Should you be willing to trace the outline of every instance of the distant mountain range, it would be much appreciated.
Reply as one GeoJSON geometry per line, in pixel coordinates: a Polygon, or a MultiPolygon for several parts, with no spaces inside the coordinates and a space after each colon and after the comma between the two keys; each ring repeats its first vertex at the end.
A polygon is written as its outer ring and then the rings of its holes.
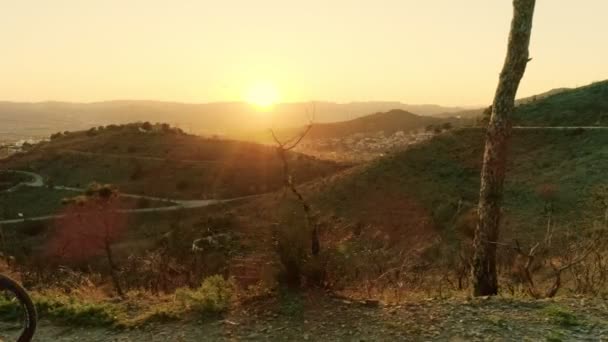
{"type": "MultiPolygon", "coordinates": [[[[358,102],[344,103],[322,102],[285,103],[276,105],[270,112],[261,112],[253,106],[242,102],[230,102],[199,104],[151,101],[108,101],[91,103],[48,102],[32,103],[0,102],[0,142],[33,137],[45,137],[58,131],[81,130],[100,125],[121,124],[138,121],[165,122],[181,128],[186,132],[199,134],[241,136],[271,128],[283,130],[304,125],[310,121],[307,112],[314,112],[315,134],[323,135],[322,131],[337,130],[353,131],[353,127],[371,127],[376,125],[384,130],[392,125],[394,118],[372,113],[389,113],[395,109],[427,118],[417,120],[432,123],[428,117],[470,119],[481,116],[485,108],[444,107],[437,105],[411,105],[398,102],[358,102]],[[347,125],[334,126],[325,124],[349,121],[347,125]],[[369,116],[361,121],[353,121],[364,116],[369,116]]],[[[607,80],[584,87],[574,89],[560,88],[518,100],[519,109],[515,114],[515,120],[519,125],[531,120],[535,124],[557,125],[566,120],[593,125],[605,121],[605,92],[607,80]],[[535,103],[547,98],[556,100],[544,102],[537,107],[535,103]],[[522,116],[524,111],[533,113],[522,116]],[[560,115],[550,115],[559,111],[560,115]],[[583,115],[576,115],[581,110],[583,115]]],[[[404,116],[401,120],[412,121],[404,116]]]]}
{"type": "Polygon", "coordinates": [[[52,102],[30,103],[0,102],[0,138],[7,138],[39,136],[46,136],[57,131],[86,129],[95,126],[111,124],[119,124],[137,121],[168,122],[190,132],[204,134],[225,134],[241,131],[259,130],[271,127],[279,128],[299,126],[309,121],[305,111],[314,112],[314,121],[320,123],[346,121],[372,113],[399,109],[423,115],[436,115],[440,113],[459,111],[463,108],[432,105],[410,105],[397,102],[355,102],[342,104],[329,102],[301,103],[286,103],[276,105],[271,112],[265,113],[246,103],[235,102],[196,104],[150,101],[109,101],[107,102],[85,103],[52,102]]]}

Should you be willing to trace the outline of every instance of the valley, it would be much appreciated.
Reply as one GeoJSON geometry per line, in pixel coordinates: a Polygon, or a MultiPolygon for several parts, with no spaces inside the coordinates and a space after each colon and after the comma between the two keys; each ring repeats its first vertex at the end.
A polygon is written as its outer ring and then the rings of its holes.
{"type": "MultiPolygon", "coordinates": [[[[66,341],[104,334],[126,342],[144,334],[180,339],[273,339],[289,332],[290,339],[387,339],[400,336],[422,339],[460,336],[464,340],[481,340],[485,337],[506,338],[514,329],[528,336],[554,335],[564,339],[599,338],[606,333],[600,301],[593,303],[593,311],[570,297],[602,292],[607,284],[599,280],[584,288],[579,277],[596,265],[585,262],[565,272],[558,297],[540,303],[530,298],[522,281],[510,272],[514,261],[510,240],[525,248],[545,239],[549,228],[554,245],[545,255],[562,260],[578,255],[577,248],[593,238],[603,245],[604,237],[598,234],[604,221],[608,165],[608,135],[603,124],[565,117],[557,127],[553,121],[523,120],[551,102],[559,103],[563,113],[575,113],[585,102],[562,100],[582,91],[574,88],[520,106],[512,137],[504,202],[499,257],[505,294],[500,299],[472,300],[467,297],[468,260],[471,250],[485,132],[471,120],[426,118],[402,111],[391,111],[341,123],[316,126],[286,158],[293,181],[318,222],[324,279],[321,292],[306,290],[299,295],[285,294],[282,281],[290,261],[300,264],[303,279],[311,279],[317,266],[309,253],[307,218],[300,199],[284,186],[284,165],[271,141],[265,144],[193,135],[166,124],[131,123],[56,134],[0,161],[0,211],[4,252],[20,267],[0,266],[32,289],[43,319],[40,336],[66,341]],[[112,239],[113,260],[120,266],[119,276],[127,294],[126,302],[116,301],[103,251],[94,249],[83,258],[56,251],[57,243],[85,243],[68,234],[74,199],[98,200],[88,192],[95,183],[116,186],[116,203],[112,210],[79,214],[119,219],[121,229],[112,239]],[[475,312],[487,312],[492,318],[478,322],[476,330],[466,329],[458,318],[475,312]],[[208,293],[228,291],[230,302],[196,302],[208,293]],[[354,321],[322,325],[323,318],[342,314],[354,321]],[[226,279],[214,285],[196,286],[218,274],[226,279]],[[223,317],[199,321],[198,314],[223,317]],[[54,270],[62,270],[63,278],[52,278],[54,270]],[[91,328],[83,328],[73,322],[89,322],[91,328]],[[52,308],[65,310],[60,318],[52,308]],[[531,317],[540,317],[532,328],[531,317]]],[[[538,287],[551,285],[550,267],[538,264],[538,287]]],[[[287,129],[281,136],[296,136],[302,129],[287,129]]]]}
{"type": "Polygon", "coordinates": [[[1,63],[0,102],[0,342],[125,342],[272,341],[357,342],[608,341],[608,88],[607,1],[424,1],[410,0],[388,1],[245,1],[67,1],[11,1],[0,10],[1,63]]]}

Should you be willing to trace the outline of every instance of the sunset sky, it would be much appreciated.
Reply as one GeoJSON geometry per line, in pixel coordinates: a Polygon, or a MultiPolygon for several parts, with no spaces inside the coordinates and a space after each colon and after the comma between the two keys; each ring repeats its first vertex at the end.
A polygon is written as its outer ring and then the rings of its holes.
{"type": "MultiPolygon", "coordinates": [[[[275,0],[164,0],[48,0],[0,0],[0,78],[0,100],[23,101],[57,100],[86,102],[119,99],[147,99],[192,102],[235,101],[246,100],[249,93],[261,84],[276,88],[276,99],[282,101],[326,100],[339,102],[381,100],[448,105],[477,105],[490,103],[504,57],[511,13],[511,0],[315,0],[297,1],[275,0]]],[[[538,0],[531,46],[532,60],[518,95],[525,96],[559,87],[572,87],[608,78],[608,19],[608,0],[538,0]]]]}

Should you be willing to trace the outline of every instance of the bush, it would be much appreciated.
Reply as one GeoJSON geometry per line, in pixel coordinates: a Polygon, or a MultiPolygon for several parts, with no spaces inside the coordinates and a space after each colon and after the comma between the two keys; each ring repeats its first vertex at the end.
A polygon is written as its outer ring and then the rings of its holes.
{"type": "Polygon", "coordinates": [[[103,326],[115,324],[118,320],[118,313],[116,309],[105,303],[80,302],[64,296],[42,296],[33,298],[38,312],[41,318],[47,318],[62,322],[74,324],[78,326],[103,326]]]}
{"type": "MultiPolygon", "coordinates": [[[[107,326],[115,324],[118,320],[119,312],[109,304],[77,301],[64,295],[54,294],[35,294],[33,298],[39,317],[63,323],[73,324],[79,326],[107,326]]],[[[20,310],[18,302],[5,300],[0,297],[0,319],[7,320],[15,319],[20,310]]]]}
{"type": "Polygon", "coordinates": [[[176,189],[179,191],[183,191],[187,190],[190,186],[190,183],[186,180],[179,180],[176,185],[176,189]]]}
{"type": "Polygon", "coordinates": [[[92,137],[97,135],[97,131],[95,127],[94,127],[90,129],[86,132],[86,134],[87,136],[92,137]]]}
{"type": "Polygon", "coordinates": [[[226,280],[220,275],[215,275],[205,279],[200,287],[194,290],[188,289],[178,289],[175,294],[177,300],[190,309],[202,314],[216,314],[224,312],[229,308],[230,304],[234,297],[235,287],[234,283],[230,280],[226,280]]]}
{"type": "Polygon", "coordinates": [[[552,305],[544,309],[545,312],[551,322],[556,325],[564,327],[573,327],[583,325],[583,323],[569,310],[556,305],[552,305]]]}
{"type": "Polygon", "coordinates": [[[47,228],[46,224],[42,221],[26,221],[21,228],[20,232],[25,235],[31,237],[37,236],[40,235],[45,232],[47,228]]]}
{"type": "Polygon", "coordinates": [[[55,133],[50,136],[50,140],[53,141],[61,138],[62,136],[63,138],[63,134],[62,132],[59,132],[55,133]]]}
{"type": "Polygon", "coordinates": [[[281,264],[281,268],[278,277],[279,283],[285,284],[289,287],[294,288],[300,287],[307,256],[306,249],[307,235],[304,229],[299,229],[290,225],[281,229],[277,233],[277,252],[281,264]]]}
{"type": "Polygon", "coordinates": [[[303,272],[304,277],[306,281],[306,286],[311,287],[319,287],[324,286],[327,278],[327,262],[328,255],[324,253],[315,257],[314,256],[308,259],[304,265],[303,272]]]}

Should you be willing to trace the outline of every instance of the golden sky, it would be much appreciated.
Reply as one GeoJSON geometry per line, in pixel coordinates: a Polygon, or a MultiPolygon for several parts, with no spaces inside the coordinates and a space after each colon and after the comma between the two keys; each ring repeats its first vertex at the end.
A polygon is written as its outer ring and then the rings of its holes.
{"type": "MultiPolygon", "coordinates": [[[[25,101],[61,100],[66,101],[96,101],[116,99],[148,99],[193,102],[229,101],[242,100],[255,84],[272,84],[278,89],[282,101],[324,100],[339,102],[381,100],[450,105],[477,105],[490,103],[504,57],[511,13],[511,0],[505,0],[184,0],[0,0],[0,100],[25,101]]],[[[532,61],[524,78],[519,95],[525,96],[559,87],[572,87],[608,78],[608,0],[538,0],[531,46],[532,61]]]]}

